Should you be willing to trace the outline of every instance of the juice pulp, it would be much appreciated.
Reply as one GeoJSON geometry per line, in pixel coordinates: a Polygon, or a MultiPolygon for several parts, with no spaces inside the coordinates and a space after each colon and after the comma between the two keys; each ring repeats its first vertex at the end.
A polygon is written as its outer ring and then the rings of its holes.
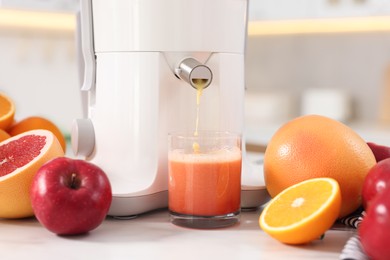
{"type": "Polygon", "coordinates": [[[169,210],[176,213],[201,216],[211,216],[224,215],[239,211],[240,207],[241,181],[241,153],[238,148],[234,151],[226,151],[210,154],[181,154],[178,152],[172,151],[169,156],[169,210]]]}

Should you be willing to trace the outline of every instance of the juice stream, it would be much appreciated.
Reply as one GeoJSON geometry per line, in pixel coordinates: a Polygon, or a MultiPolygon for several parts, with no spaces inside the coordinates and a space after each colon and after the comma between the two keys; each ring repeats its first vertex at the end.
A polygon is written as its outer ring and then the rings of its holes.
{"type": "MultiPolygon", "coordinates": [[[[200,79],[201,80],[195,80],[194,83],[196,87],[197,92],[196,99],[196,104],[197,106],[196,113],[197,111],[196,116],[195,129],[194,136],[198,136],[199,121],[200,103],[200,98],[202,94],[205,84],[205,82],[204,81],[200,79]]],[[[193,145],[193,149],[194,153],[199,153],[200,149],[199,144],[196,142],[194,142],[193,145]]]]}

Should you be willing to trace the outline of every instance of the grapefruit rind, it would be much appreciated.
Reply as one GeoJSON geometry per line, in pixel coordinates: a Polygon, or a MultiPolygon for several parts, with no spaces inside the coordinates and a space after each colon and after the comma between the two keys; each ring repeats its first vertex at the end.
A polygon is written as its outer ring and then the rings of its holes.
{"type": "MultiPolygon", "coordinates": [[[[274,197],[264,209],[261,214],[259,220],[260,227],[271,236],[280,241],[287,244],[304,244],[319,238],[323,234],[332,226],[337,219],[339,215],[341,207],[341,194],[339,185],[337,181],[331,178],[314,178],[293,185],[279,193],[278,195],[274,197]],[[318,182],[323,181],[330,184],[332,188],[331,194],[324,203],[319,206],[315,211],[296,222],[285,226],[273,226],[268,224],[266,220],[267,213],[270,207],[277,203],[281,197],[285,196],[285,194],[298,187],[305,185],[310,182],[318,182]]],[[[288,209],[287,207],[284,213],[288,215],[288,209]]]]}
{"type": "Polygon", "coordinates": [[[0,177],[0,218],[21,218],[30,217],[34,215],[30,199],[29,191],[34,176],[40,167],[48,161],[57,157],[64,156],[64,153],[62,147],[53,133],[47,130],[32,130],[7,139],[0,143],[1,146],[28,135],[37,135],[46,137],[46,142],[44,146],[40,151],[39,155],[25,165],[10,173],[4,176],[0,177]]]}

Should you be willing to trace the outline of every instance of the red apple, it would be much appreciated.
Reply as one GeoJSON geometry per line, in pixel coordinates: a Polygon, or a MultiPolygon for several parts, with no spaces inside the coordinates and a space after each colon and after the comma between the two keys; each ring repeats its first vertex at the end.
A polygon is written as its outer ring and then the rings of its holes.
{"type": "Polygon", "coordinates": [[[30,192],[31,203],[36,217],[42,225],[52,232],[61,235],[73,235],[85,233],[98,227],[104,220],[108,212],[112,199],[112,195],[110,183],[106,175],[100,168],[93,164],[82,160],[71,159],[64,157],[59,157],[48,162],[39,169],[33,180],[30,192]]]}
{"type": "Polygon", "coordinates": [[[379,162],[372,167],[366,176],[363,183],[362,192],[362,201],[364,209],[368,209],[369,205],[373,198],[377,196],[378,193],[380,193],[387,188],[390,188],[390,157],[379,162]]]}
{"type": "Polygon", "coordinates": [[[359,228],[359,233],[362,246],[364,250],[369,257],[374,260],[390,260],[390,249],[389,245],[390,237],[390,188],[386,188],[382,193],[377,195],[372,201],[371,204],[366,213],[366,215],[363,219],[359,228]]]}
{"type": "Polygon", "coordinates": [[[375,157],[377,162],[378,162],[387,158],[390,158],[390,147],[376,144],[376,143],[371,142],[367,142],[368,145],[373,153],[375,157]]]}

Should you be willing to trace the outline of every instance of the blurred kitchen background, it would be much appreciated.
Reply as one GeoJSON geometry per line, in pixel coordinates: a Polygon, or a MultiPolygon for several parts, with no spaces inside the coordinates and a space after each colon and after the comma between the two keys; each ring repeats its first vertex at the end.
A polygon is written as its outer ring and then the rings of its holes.
{"type": "MultiPolygon", "coordinates": [[[[246,55],[246,111],[245,118],[247,126],[248,140],[255,142],[266,142],[278,126],[290,119],[300,115],[313,113],[326,115],[345,122],[359,132],[367,139],[390,145],[390,0],[249,0],[249,19],[246,55]]],[[[6,93],[14,99],[16,104],[16,120],[33,115],[45,116],[56,123],[68,135],[73,119],[82,117],[76,41],[76,20],[75,15],[78,9],[78,0],[0,0],[0,90],[6,93]]]]}

